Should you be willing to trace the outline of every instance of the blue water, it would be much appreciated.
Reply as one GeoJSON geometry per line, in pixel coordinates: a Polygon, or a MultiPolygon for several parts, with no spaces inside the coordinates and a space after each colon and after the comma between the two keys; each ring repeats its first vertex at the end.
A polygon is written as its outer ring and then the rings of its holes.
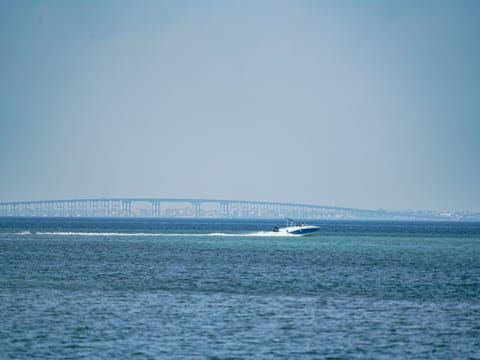
{"type": "Polygon", "coordinates": [[[269,230],[275,225],[283,225],[272,221],[113,219],[2,219],[0,225],[0,359],[48,359],[137,358],[250,359],[254,358],[289,359],[480,359],[480,223],[336,222],[316,222],[322,229],[311,237],[290,237],[270,236],[269,230]]]}

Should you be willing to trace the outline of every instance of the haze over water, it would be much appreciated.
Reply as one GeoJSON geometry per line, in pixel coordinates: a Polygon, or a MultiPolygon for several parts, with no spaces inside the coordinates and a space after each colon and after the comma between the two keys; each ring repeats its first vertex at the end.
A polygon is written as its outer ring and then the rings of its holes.
{"type": "Polygon", "coordinates": [[[443,359],[480,357],[480,227],[479,223],[320,222],[321,230],[311,237],[274,237],[265,235],[276,223],[271,221],[120,219],[17,219],[1,219],[0,226],[0,304],[2,311],[0,330],[0,352],[3,358],[28,359],[89,358],[216,358],[353,359],[368,358],[443,359]]]}
{"type": "Polygon", "coordinates": [[[480,211],[480,135],[480,66],[480,1],[444,1],[270,1],[150,1],[4,1],[0,0],[0,201],[96,198],[207,198],[302,203],[369,209],[454,211],[480,211]]]}

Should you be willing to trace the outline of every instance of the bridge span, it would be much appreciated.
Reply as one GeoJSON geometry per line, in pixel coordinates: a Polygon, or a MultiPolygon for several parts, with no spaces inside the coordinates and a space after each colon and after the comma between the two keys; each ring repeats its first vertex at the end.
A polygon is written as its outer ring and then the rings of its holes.
{"type": "Polygon", "coordinates": [[[376,219],[394,216],[396,214],[378,210],[371,210],[293,203],[232,200],[177,198],[105,198],[95,199],[86,199],[0,202],[0,216],[67,217],[177,217],[208,218],[284,218],[288,217],[304,219],[376,219]]]}

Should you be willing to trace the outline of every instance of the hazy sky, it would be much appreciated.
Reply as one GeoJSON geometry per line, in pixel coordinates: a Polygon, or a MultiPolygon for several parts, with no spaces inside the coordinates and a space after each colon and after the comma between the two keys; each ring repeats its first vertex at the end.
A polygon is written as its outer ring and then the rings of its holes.
{"type": "Polygon", "coordinates": [[[170,1],[20,1],[0,0],[0,201],[97,197],[193,197],[296,202],[365,208],[453,210],[480,210],[480,1],[170,1]]]}

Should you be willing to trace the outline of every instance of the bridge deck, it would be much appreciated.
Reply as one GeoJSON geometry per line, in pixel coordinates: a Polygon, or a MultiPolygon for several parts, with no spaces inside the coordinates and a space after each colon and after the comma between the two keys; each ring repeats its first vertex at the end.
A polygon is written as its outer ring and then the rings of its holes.
{"type": "Polygon", "coordinates": [[[89,198],[83,199],[0,202],[0,216],[31,216],[70,217],[74,216],[91,217],[99,216],[106,217],[128,217],[133,216],[156,217],[199,217],[222,218],[284,218],[288,217],[306,219],[417,219],[438,219],[438,215],[427,213],[388,212],[383,210],[374,210],[296,203],[215,199],[181,198],[89,198]]]}

